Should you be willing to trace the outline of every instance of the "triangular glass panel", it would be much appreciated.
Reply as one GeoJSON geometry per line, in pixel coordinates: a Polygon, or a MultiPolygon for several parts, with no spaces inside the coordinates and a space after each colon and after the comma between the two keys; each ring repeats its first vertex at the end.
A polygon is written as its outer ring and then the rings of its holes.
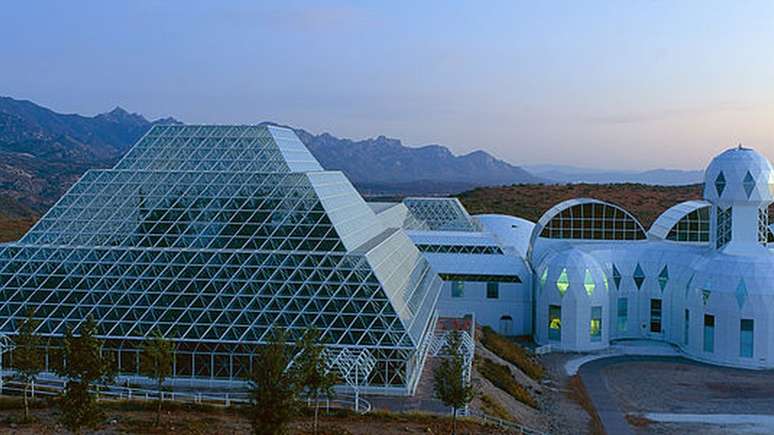
{"type": "Polygon", "coordinates": [[[755,181],[750,172],[748,170],[742,182],[742,184],[748,199],[749,199],[755,187],[755,181]]]}
{"type": "Polygon", "coordinates": [[[619,271],[615,265],[613,263],[612,268],[612,273],[613,281],[617,290],[620,290],[620,285],[622,277],[619,271]]]}
{"type": "Polygon", "coordinates": [[[540,278],[540,290],[542,291],[546,283],[548,275],[548,267],[546,267],[543,271],[543,272],[540,278]]]}
{"type": "Polygon", "coordinates": [[[715,180],[715,186],[718,197],[722,196],[723,193],[726,186],[726,179],[723,172],[721,170],[717,176],[715,180]]]}
{"type": "Polygon", "coordinates": [[[589,269],[586,269],[585,272],[584,283],[584,287],[586,291],[586,293],[590,296],[592,296],[595,288],[595,284],[593,278],[589,269]]]}
{"type": "Polygon", "coordinates": [[[633,276],[633,279],[638,290],[640,290],[645,279],[645,275],[639,263],[636,266],[633,276]]]}
{"type": "Polygon", "coordinates": [[[556,286],[561,296],[563,297],[570,285],[569,281],[566,268],[562,270],[562,271],[556,282],[556,286]]]}
{"type": "Polygon", "coordinates": [[[658,278],[658,282],[662,293],[665,289],[667,285],[669,278],[668,267],[669,266],[665,265],[664,266],[659,274],[658,278]]]}

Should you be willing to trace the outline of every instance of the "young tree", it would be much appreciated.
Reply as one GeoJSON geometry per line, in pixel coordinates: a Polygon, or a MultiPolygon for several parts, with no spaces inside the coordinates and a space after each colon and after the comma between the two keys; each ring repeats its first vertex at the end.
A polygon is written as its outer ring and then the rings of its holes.
{"type": "Polygon", "coordinates": [[[250,390],[251,402],[249,410],[249,416],[255,435],[278,435],[284,433],[289,422],[297,414],[300,407],[299,398],[299,384],[296,370],[289,370],[288,367],[293,357],[293,348],[287,344],[287,334],[282,330],[276,330],[271,333],[268,343],[258,348],[255,355],[250,383],[250,390]]]}
{"type": "Polygon", "coordinates": [[[99,382],[106,383],[113,377],[112,366],[110,359],[102,355],[102,341],[97,338],[97,324],[90,315],[79,330],[79,335],[75,337],[68,328],[64,341],[64,363],[58,374],[66,379],[65,389],[60,403],[63,425],[77,434],[82,426],[93,426],[98,420],[100,416],[95,397],[89,389],[92,384],[99,382]]]}
{"type": "Polygon", "coordinates": [[[18,330],[15,340],[15,347],[13,351],[13,368],[17,371],[17,376],[24,384],[24,420],[29,421],[29,405],[28,394],[32,384],[43,369],[44,363],[40,347],[41,343],[40,335],[35,332],[40,322],[34,318],[34,311],[30,308],[27,312],[27,318],[21,325],[18,330]]]}
{"type": "Polygon", "coordinates": [[[452,435],[456,434],[456,419],[458,410],[463,408],[475,397],[475,390],[465,375],[465,365],[464,356],[462,353],[462,343],[461,334],[455,330],[450,333],[447,338],[447,347],[449,354],[448,358],[444,359],[434,372],[434,390],[437,398],[441,400],[445,405],[449,406],[453,409],[452,420],[452,435]]]}
{"type": "Polygon", "coordinates": [[[142,349],[142,362],[141,366],[142,374],[156,381],[158,394],[157,410],[155,420],[155,426],[159,426],[163,399],[163,383],[172,373],[173,366],[174,348],[172,341],[166,338],[156,329],[153,334],[145,340],[142,349]]]}
{"type": "Polygon", "coordinates": [[[298,373],[300,385],[307,399],[314,400],[314,434],[316,435],[318,431],[319,400],[322,395],[330,399],[334,396],[333,386],[338,382],[338,377],[335,372],[327,370],[324,347],[320,342],[320,332],[315,329],[308,329],[297,344],[299,353],[293,366],[298,373]]]}

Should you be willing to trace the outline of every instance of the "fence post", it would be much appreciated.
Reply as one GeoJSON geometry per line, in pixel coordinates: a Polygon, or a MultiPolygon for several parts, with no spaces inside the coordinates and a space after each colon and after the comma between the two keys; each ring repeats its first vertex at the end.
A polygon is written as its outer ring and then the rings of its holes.
{"type": "Polygon", "coordinates": [[[230,404],[229,393],[226,393],[225,396],[225,405],[226,407],[230,406],[230,404]]]}
{"type": "Polygon", "coordinates": [[[31,394],[33,401],[35,398],[35,381],[36,380],[32,379],[31,384],[31,394]]]}

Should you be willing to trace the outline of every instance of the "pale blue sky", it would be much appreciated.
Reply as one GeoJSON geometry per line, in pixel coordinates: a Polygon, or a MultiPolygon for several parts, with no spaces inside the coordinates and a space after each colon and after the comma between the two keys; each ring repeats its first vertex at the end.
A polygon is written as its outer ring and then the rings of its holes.
{"type": "Polygon", "coordinates": [[[597,167],[647,168],[658,167],[702,168],[717,151],[742,141],[774,158],[774,1],[546,1],[497,2],[409,1],[360,2],[242,1],[7,1],[0,10],[0,94],[32,100],[59,111],[95,114],[119,105],[152,118],[171,115],[187,122],[245,123],[271,120],[346,137],[361,138],[382,134],[402,139],[407,144],[441,143],[460,153],[482,148],[515,164],[552,162],[597,167]]]}

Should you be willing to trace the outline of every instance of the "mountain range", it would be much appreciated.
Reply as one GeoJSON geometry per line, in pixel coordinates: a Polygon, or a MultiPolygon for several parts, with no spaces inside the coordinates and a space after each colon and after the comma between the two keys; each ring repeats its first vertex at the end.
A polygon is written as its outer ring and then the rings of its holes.
{"type": "Polygon", "coordinates": [[[580,183],[601,184],[628,183],[673,186],[691,185],[703,182],[704,170],[657,169],[642,171],[616,171],[578,167],[565,165],[544,164],[542,165],[527,165],[522,168],[535,176],[557,183],[580,183]]]}
{"type": "MultiPolygon", "coordinates": [[[[180,123],[175,118],[167,118],[150,121],[141,115],[129,112],[119,107],[109,112],[90,117],[74,114],[61,114],[31,102],[0,96],[0,206],[0,215],[11,218],[39,215],[49,207],[88,169],[110,167],[154,124],[180,123]]],[[[404,146],[401,141],[382,136],[358,141],[338,138],[328,133],[316,135],[301,129],[295,129],[300,138],[326,169],[343,171],[361,192],[368,195],[421,194],[445,194],[458,192],[478,186],[539,182],[543,181],[518,167],[497,159],[481,150],[457,157],[444,146],[430,145],[416,148],[404,146]]]]}

